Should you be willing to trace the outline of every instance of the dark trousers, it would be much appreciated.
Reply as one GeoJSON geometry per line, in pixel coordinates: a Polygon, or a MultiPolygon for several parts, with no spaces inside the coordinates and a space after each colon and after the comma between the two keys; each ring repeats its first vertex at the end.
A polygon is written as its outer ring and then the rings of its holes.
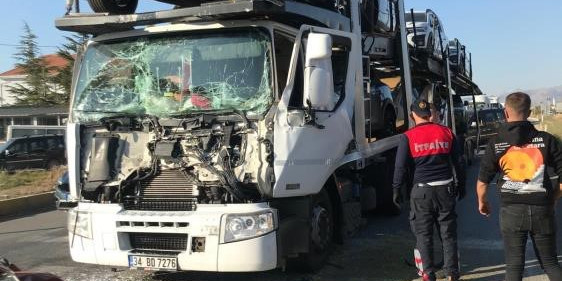
{"type": "Polygon", "coordinates": [[[504,241],[504,245],[506,268],[506,281],[521,281],[525,263],[525,253],[528,235],[534,242],[534,248],[537,256],[549,278],[552,281],[562,281],[562,271],[557,259],[556,238],[556,224],[553,206],[542,206],[519,204],[511,204],[500,207],[500,227],[504,241]]]}
{"type": "Polygon", "coordinates": [[[433,279],[437,269],[434,261],[433,234],[436,224],[443,246],[444,270],[447,275],[459,275],[458,260],[457,233],[457,216],[455,211],[456,201],[456,194],[452,189],[451,185],[437,186],[432,187],[415,185],[411,192],[410,202],[411,206],[410,219],[412,230],[416,237],[416,247],[420,253],[423,265],[423,271],[433,279]]]}

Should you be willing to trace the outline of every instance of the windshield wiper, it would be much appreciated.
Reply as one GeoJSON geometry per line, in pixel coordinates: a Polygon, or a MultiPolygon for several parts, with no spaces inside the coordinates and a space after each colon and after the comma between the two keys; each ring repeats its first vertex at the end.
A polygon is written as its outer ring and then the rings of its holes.
{"type": "Polygon", "coordinates": [[[86,110],[74,110],[77,111],[87,113],[114,114],[109,116],[104,116],[96,120],[98,122],[103,124],[111,120],[112,120],[123,118],[146,118],[150,119],[154,122],[157,122],[157,117],[149,114],[143,113],[126,112],[114,111],[106,111],[86,110]]]}
{"type": "Polygon", "coordinates": [[[227,109],[221,109],[203,110],[195,111],[189,110],[181,111],[169,116],[169,117],[176,118],[188,117],[199,116],[210,115],[214,116],[222,114],[233,114],[237,115],[242,118],[245,123],[249,123],[246,112],[245,111],[236,109],[229,108],[227,109]]]}

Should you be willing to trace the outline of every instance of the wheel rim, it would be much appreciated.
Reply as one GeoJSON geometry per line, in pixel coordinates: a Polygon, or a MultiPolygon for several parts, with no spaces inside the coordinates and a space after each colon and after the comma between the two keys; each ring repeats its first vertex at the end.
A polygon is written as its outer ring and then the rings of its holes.
{"type": "Polygon", "coordinates": [[[313,243],[316,250],[321,251],[327,247],[330,242],[331,238],[331,222],[330,215],[327,209],[319,205],[313,209],[312,226],[311,239],[313,243]]]}

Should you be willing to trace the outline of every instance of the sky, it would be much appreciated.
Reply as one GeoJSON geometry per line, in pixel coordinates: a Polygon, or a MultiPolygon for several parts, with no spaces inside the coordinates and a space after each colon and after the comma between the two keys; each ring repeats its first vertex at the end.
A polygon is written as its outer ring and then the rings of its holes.
{"type": "MultiPolygon", "coordinates": [[[[474,75],[473,79],[486,94],[497,95],[516,90],[536,89],[562,85],[562,28],[560,22],[562,14],[562,3],[557,0],[405,0],[406,9],[424,10],[428,8],[436,12],[445,27],[445,31],[449,39],[459,38],[472,54],[474,75]]],[[[37,35],[42,54],[53,53],[64,41],[63,36],[69,33],[58,31],[54,26],[54,20],[64,13],[65,0],[2,0],[2,14],[0,21],[0,72],[11,69],[15,62],[12,55],[17,52],[15,45],[19,43],[24,21],[28,23],[33,31],[37,35]]],[[[140,0],[139,11],[157,10],[171,6],[151,0],[140,0]]],[[[86,1],[80,1],[82,11],[90,10],[86,1]]]]}

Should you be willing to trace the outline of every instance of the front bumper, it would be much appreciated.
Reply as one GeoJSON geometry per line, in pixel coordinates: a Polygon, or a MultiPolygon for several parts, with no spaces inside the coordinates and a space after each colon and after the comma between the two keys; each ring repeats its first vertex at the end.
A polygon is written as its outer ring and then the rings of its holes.
{"type": "Polygon", "coordinates": [[[176,249],[164,251],[153,251],[152,255],[161,255],[166,254],[176,256],[178,260],[178,270],[199,271],[234,272],[246,272],[271,270],[277,267],[277,236],[276,231],[257,237],[235,242],[221,243],[221,223],[222,217],[228,214],[257,212],[273,210],[266,204],[197,205],[197,211],[183,212],[131,211],[123,210],[119,204],[102,204],[80,203],[75,210],[79,210],[81,215],[90,216],[91,226],[91,239],[76,235],[69,231],[69,246],[72,259],[78,262],[121,267],[128,267],[128,255],[140,251],[134,247],[132,237],[140,235],[144,237],[159,236],[155,243],[166,243],[160,237],[187,237],[180,243],[173,241],[163,245],[164,247],[181,245],[182,249],[176,249]],[[204,240],[204,250],[194,244],[204,240]]]}

